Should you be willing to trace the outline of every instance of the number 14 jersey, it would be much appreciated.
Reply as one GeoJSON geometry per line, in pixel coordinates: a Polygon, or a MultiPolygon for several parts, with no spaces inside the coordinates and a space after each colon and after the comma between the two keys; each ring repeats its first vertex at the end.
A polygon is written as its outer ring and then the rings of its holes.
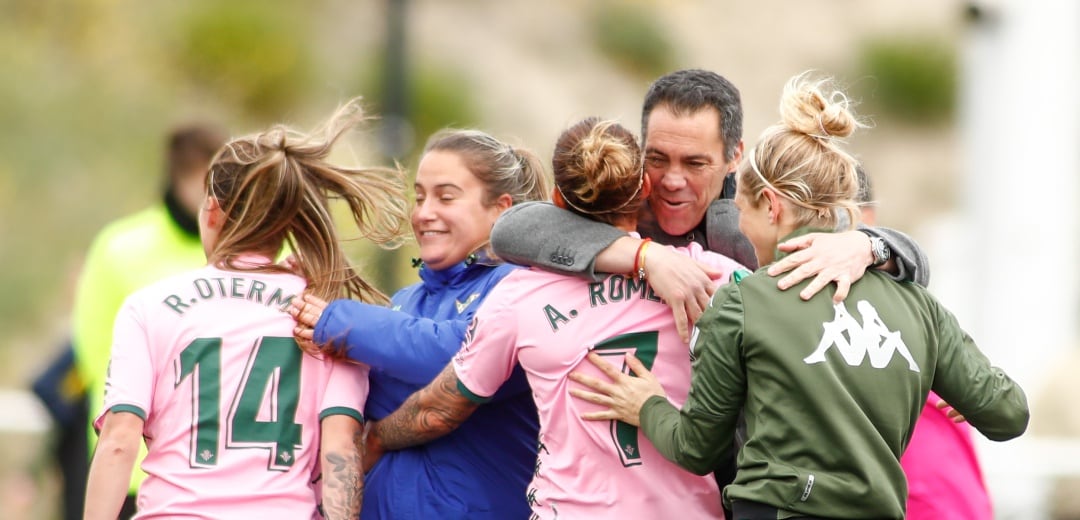
{"type": "MultiPolygon", "coordinates": [[[[116,318],[106,391],[104,411],[135,413],[145,420],[143,435],[149,452],[142,465],[148,476],[139,490],[137,518],[192,516],[227,518],[320,518],[316,513],[320,418],[342,413],[360,419],[368,389],[366,367],[320,359],[302,352],[292,337],[294,322],[284,309],[306,286],[302,279],[293,275],[232,271],[208,267],[163,280],[130,295],[116,318]]],[[[105,412],[94,423],[101,428],[105,412]]]]}

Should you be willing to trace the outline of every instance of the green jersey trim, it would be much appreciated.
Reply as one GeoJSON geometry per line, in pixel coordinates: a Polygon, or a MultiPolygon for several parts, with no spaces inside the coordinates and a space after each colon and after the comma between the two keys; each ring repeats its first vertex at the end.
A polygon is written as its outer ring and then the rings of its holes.
{"type": "Polygon", "coordinates": [[[364,422],[363,414],[354,409],[346,407],[331,407],[322,411],[319,415],[319,420],[325,419],[326,417],[334,415],[344,415],[352,417],[361,423],[364,422]]]}
{"type": "Polygon", "coordinates": [[[490,401],[492,397],[483,397],[476,394],[471,391],[459,380],[457,382],[457,388],[467,399],[476,404],[484,404],[490,401]]]}
{"type": "Polygon", "coordinates": [[[118,404],[111,407],[109,411],[113,413],[123,413],[121,412],[131,413],[139,417],[145,421],[147,417],[147,415],[145,411],[137,406],[125,404],[118,404]]]}

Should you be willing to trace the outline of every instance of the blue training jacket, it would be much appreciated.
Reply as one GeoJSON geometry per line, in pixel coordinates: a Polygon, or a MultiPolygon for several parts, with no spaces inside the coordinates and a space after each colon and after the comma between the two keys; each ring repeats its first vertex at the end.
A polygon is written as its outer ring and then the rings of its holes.
{"type": "MultiPolygon", "coordinates": [[[[528,519],[530,512],[525,493],[535,466],[539,424],[536,408],[523,371],[519,366],[490,402],[479,407],[456,431],[423,446],[386,452],[366,477],[362,520],[385,519],[528,519]]],[[[473,258],[440,272],[421,267],[421,282],[402,289],[392,297],[392,309],[348,300],[333,301],[325,310],[315,329],[315,341],[345,340],[348,357],[370,365],[370,391],[365,410],[366,419],[381,420],[397,409],[411,394],[427,385],[440,373],[460,347],[471,319],[490,290],[517,266],[473,258]]]]}

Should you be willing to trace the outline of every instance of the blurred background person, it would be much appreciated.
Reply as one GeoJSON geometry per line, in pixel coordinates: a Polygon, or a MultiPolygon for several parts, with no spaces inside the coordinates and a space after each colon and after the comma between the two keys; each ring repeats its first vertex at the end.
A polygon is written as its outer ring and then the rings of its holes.
{"type": "Polygon", "coordinates": [[[872,181],[861,164],[856,166],[859,184],[857,198],[856,200],[859,206],[862,223],[868,226],[875,226],[877,221],[877,210],[878,202],[874,199],[872,181]]]}
{"type": "MultiPolygon", "coordinates": [[[[433,135],[426,144],[415,178],[416,201],[411,214],[412,230],[420,249],[419,270],[420,282],[400,290],[392,297],[391,308],[344,299],[328,303],[312,294],[291,306],[300,339],[333,349],[342,348],[349,358],[370,365],[371,390],[364,415],[369,420],[379,420],[393,412],[414,392],[429,384],[460,348],[473,315],[495,285],[518,267],[495,258],[489,250],[490,231],[498,215],[516,203],[546,199],[551,185],[538,158],[530,151],[503,143],[488,134],[474,130],[444,130],[433,135]]],[[[430,444],[393,452],[381,457],[366,476],[363,519],[489,519],[526,518],[530,515],[525,490],[534,470],[538,427],[537,413],[523,371],[516,367],[509,381],[486,408],[470,417],[455,433],[430,444]]]]}
{"type": "Polygon", "coordinates": [[[86,426],[89,422],[86,386],[75,367],[74,353],[70,339],[66,339],[55,357],[45,369],[34,378],[30,385],[33,392],[41,401],[52,419],[52,432],[50,457],[60,473],[61,518],[65,520],[76,520],[82,518],[89,461],[88,440],[86,426]]]}
{"type": "MultiPolygon", "coordinates": [[[[178,126],[170,130],[166,138],[162,200],[153,206],[110,223],[94,239],[86,257],[77,285],[73,311],[73,345],[78,375],[86,386],[90,420],[98,416],[103,406],[105,381],[115,318],[125,298],[135,290],[164,277],[205,265],[206,257],[199,236],[198,215],[205,191],[206,178],[211,159],[226,141],[227,133],[213,122],[201,121],[178,126]]],[[[137,462],[131,480],[128,498],[121,513],[121,518],[130,518],[135,510],[135,495],[144,476],[137,462]]],[[[83,424],[90,437],[89,452],[93,452],[97,437],[91,424],[83,424]]]]}

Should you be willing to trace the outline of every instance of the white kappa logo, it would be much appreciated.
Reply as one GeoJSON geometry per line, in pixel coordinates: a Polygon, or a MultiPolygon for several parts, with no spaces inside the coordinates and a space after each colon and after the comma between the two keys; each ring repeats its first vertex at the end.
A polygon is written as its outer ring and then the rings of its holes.
{"type": "Polygon", "coordinates": [[[860,366],[868,354],[872,368],[885,368],[897,353],[907,361],[909,369],[914,372],[921,372],[902,339],[899,331],[891,331],[882,321],[876,309],[867,301],[863,300],[855,304],[863,319],[862,325],[849,314],[843,303],[834,304],[834,321],[822,323],[824,330],[822,337],[815,351],[803,360],[807,365],[826,362],[825,354],[830,348],[835,347],[849,366],[860,366]]]}

